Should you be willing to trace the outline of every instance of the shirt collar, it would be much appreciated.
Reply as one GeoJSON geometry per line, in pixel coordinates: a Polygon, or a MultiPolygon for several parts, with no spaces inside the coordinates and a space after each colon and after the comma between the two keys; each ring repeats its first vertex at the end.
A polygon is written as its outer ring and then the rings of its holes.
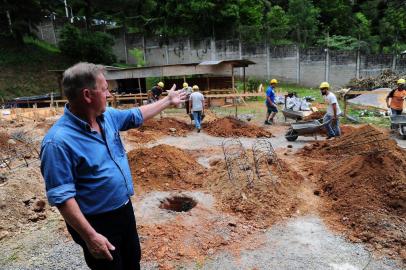
{"type": "MultiPolygon", "coordinates": [[[[69,103],[65,104],[64,113],[69,120],[78,126],[87,131],[91,131],[91,128],[89,124],[85,121],[81,119],[72,113],[69,108],[69,103]]],[[[104,113],[97,118],[100,119],[102,122],[104,119],[104,113]]]]}

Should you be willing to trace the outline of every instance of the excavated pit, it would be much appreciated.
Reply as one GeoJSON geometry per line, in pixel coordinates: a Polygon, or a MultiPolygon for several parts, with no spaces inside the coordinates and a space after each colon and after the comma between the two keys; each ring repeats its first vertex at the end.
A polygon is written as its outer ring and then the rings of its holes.
{"type": "Polygon", "coordinates": [[[178,212],[187,212],[194,208],[197,204],[197,203],[193,198],[186,196],[172,196],[174,197],[165,198],[167,199],[163,200],[159,208],[164,209],[171,211],[178,212]]]}

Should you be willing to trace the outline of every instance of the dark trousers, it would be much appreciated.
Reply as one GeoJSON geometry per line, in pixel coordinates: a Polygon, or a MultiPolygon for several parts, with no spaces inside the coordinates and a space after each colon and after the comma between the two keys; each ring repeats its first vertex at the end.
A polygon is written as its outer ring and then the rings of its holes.
{"type": "Polygon", "coordinates": [[[68,230],[76,243],[80,245],[83,249],[86,263],[90,269],[105,270],[131,270],[140,269],[141,249],[137,232],[135,218],[131,201],[129,201],[126,205],[112,211],[95,215],[86,215],[86,218],[96,231],[106,237],[115,248],[115,250],[110,252],[113,257],[113,262],[106,259],[95,259],[90,253],[84,241],[76,231],[71,226],[67,225],[68,230]]]}
{"type": "Polygon", "coordinates": [[[392,115],[401,115],[403,111],[403,110],[392,109],[391,107],[391,111],[392,115]]]}
{"type": "Polygon", "coordinates": [[[189,106],[190,101],[188,100],[185,101],[186,113],[189,114],[190,113],[189,106]]]}

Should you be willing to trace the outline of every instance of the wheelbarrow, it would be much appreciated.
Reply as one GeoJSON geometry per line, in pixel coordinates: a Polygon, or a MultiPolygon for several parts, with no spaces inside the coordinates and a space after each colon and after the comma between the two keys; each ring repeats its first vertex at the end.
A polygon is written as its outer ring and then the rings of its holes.
{"type": "Polygon", "coordinates": [[[297,140],[298,136],[303,135],[309,135],[311,134],[315,136],[315,139],[317,139],[317,133],[323,129],[329,124],[331,120],[326,122],[322,123],[322,119],[317,119],[319,120],[315,120],[303,122],[292,123],[291,126],[285,135],[285,138],[289,141],[293,141],[297,140]]]}
{"type": "Polygon", "coordinates": [[[406,115],[393,115],[390,117],[391,123],[391,128],[397,131],[402,139],[406,139],[406,115]]]}
{"type": "Polygon", "coordinates": [[[309,111],[296,111],[290,110],[285,108],[285,109],[282,110],[282,113],[285,119],[285,123],[288,118],[293,119],[296,121],[302,120],[305,117],[311,114],[313,112],[309,111]]]}

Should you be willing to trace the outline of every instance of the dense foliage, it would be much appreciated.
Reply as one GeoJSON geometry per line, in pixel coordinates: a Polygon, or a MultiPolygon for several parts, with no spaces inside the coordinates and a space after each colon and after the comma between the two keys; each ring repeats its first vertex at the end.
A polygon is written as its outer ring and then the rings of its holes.
{"type": "Polygon", "coordinates": [[[94,63],[111,64],[116,60],[111,48],[114,44],[114,40],[112,36],[102,32],[93,32],[81,30],[69,24],[68,24],[62,29],[60,38],[59,47],[62,53],[72,59],[79,61],[86,61],[94,63]]]}
{"type": "MultiPolygon", "coordinates": [[[[102,23],[124,28],[129,32],[133,32],[160,37],[163,44],[171,38],[183,37],[194,38],[214,37],[218,39],[236,38],[252,42],[266,41],[271,44],[297,43],[303,46],[321,45],[341,50],[358,48],[372,52],[393,52],[398,53],[406,49],[406,0],[304,0],[221,0],[119,0],[115,1],[99,0],[67,0],[69,15],[74,14],[76,20],[85,20],[86,31],[95,31],[95,24],[102,23]]],[[[46,15],[54,14],[60,18],[65,16],[66,11],[62,0],[3,0],[0,4],[0,36],[11,36],[18,40],[31,29],[46,15]]]]}

